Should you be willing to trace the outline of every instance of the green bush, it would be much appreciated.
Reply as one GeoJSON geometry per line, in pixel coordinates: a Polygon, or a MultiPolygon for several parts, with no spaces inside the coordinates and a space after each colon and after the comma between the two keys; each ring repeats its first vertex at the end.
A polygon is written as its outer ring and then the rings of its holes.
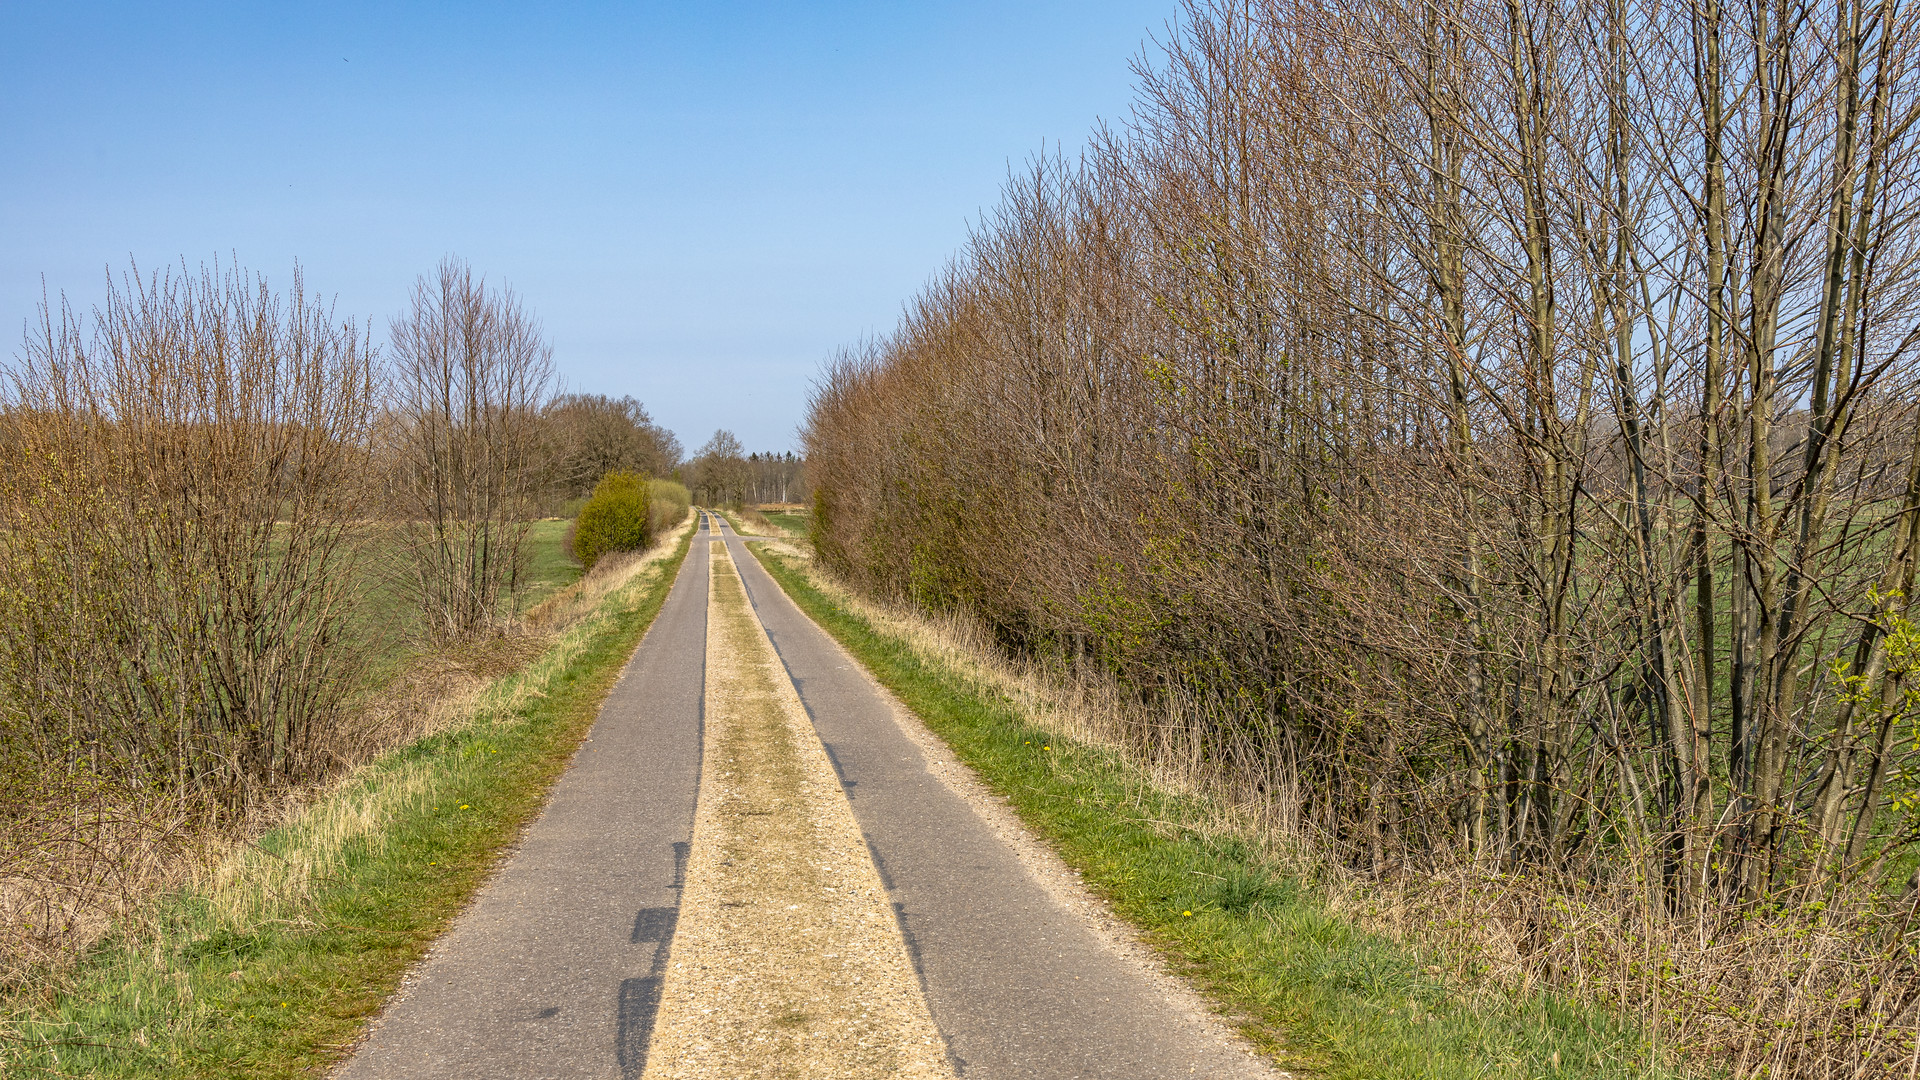
{"type": "Polygon", "coordinates": [[[569,549],[588,571],[606,553],[618,551],[645,550],[651,544],[654,531],[649,483],[631,472],[615,471],[602,477],[569,531],[569,549]]]}

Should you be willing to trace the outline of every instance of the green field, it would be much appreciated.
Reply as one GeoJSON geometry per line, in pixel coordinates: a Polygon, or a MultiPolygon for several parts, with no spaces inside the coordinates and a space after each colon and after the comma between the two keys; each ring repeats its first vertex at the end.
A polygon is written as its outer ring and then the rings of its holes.
{"type": "Polygon", "coordinates": [[[772,524],[796,536],[805,538],[810,536],[811,514],[778,511],[776,512],[766,512],[762,515],[772,524]]]}
{"type": "MultiPolygon", "coordinates": [[[[391,544],[375,544],[362,555],[356,567],[363,602],[354,613],[354,638],[370,650],[372,685],[378,688],[400,673],[425,648],[424,620],[419,609],[408,599],[402,577],[405,569],[398,562],[398,549],[391,544]]],[[[523,612],[580,578],[583,570],[566,549],[567,520],[550,519],[532,522],[528,536],[528,583],[518,605],[523,612]]]]}
{"type": "Polygon", "coordinates": [[[565,537],[570,521],[557,519],[533,522],[529,535],[530,548],[529,583],[521,605],[523,610],[536,605],[554,592],[578,580],[582,573],[582,567],[565,548],[565,537]]]}

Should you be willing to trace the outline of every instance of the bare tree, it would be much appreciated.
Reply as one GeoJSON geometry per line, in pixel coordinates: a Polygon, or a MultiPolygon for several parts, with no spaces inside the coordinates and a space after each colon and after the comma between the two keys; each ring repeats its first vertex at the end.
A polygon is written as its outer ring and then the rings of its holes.
{"type": "Polygon", "coordinates": [[[409,310],[392,322],[392,400],[384,436],[406,559],[407,580],[436,637],[457,638],[483,631],[510,617],[525,582],[526,537],[539,486],[540,417],[551,396],[551,353],[538,323],[508,288],[490,288],[465,262],[449,256],[433,275],[416,280],[409,310]]]}
{"type": "Polygon", "coordinates": [[[679,464],[682,450],[676,436],[654,423],[642,403],[631,397],[616,399],[602,395],[572,394],[557,397],[545,411],[547,474],[544,481],[560,499],[580,498],[589,494],[600,478],[614,471],[627,471],[655,478],[667,478],[679,464]]]}
{"type": "Polygon", "coordinates": [[[744,447],[733,433],[722,428],[699,451],[690,466],[691,481],[688,485],[699,503],[706,505],[737,505],[744,501],[750,478],[749,466],[744,455],[744,447]]]}

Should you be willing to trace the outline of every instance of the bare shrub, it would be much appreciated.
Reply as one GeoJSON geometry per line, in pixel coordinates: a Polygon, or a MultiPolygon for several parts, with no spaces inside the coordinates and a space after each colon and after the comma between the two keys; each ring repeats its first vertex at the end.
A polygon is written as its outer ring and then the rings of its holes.
{"type": "Polygon", "coordinates": [[[371,350],[363,333],[305,293],[298,275],[283,295],[241,271],[122,278],[90,320],[50,306],[7,371],[13,440],[0,452],[0,721],[7,749],[49,767],[69,763],[115,782],[211,795],[238,807],[253,793],[306,779],[325,768],[325,747],[363,658],[344,628],[357,594],[348,579],[364,514],[360,498],[374,394],[371,350]]]}
{"type": "Polygon", "coordinates": [[[449,257],[431,277],[423,276],[414,285],[410,310],[392,323],[392,403],[380,436],[405,557],[404,575],[434,637],[451,640],[499,627],[512,618],[525,581],[526,537],[540,492],[541,414],[551,394],[551,353],[538,324],[509,289],[488,287],[465,262],[449,257]]]}

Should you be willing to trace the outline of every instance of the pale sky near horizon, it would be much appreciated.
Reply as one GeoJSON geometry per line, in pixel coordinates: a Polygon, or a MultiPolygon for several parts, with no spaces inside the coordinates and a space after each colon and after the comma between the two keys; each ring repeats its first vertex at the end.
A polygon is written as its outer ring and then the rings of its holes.
{"type": "Polygon", "coordinates": [[[993,205],[1008,170],[1055,143],[1072,154],[1102,120],[1123,120],[1132,100],[1130,64],[1177,12],[1177,0],[777,4],[731,3],[379,5],[4,3],[0,20],[0,136],[12,167],[0,174],[0,348],[12,353],[45,288],[86,308],[101,296],[108,269],[230,261],[284,283],[297,259],[310,288],[383,332],[414,278],[451,252],[514,287],[542,319],[569,388],[638,398],[692,450],[725,426],[756,451],[795,449],[809,381],[834,348],[891,328],[903,305],[964,241],[967,224],[993,205]]]}

